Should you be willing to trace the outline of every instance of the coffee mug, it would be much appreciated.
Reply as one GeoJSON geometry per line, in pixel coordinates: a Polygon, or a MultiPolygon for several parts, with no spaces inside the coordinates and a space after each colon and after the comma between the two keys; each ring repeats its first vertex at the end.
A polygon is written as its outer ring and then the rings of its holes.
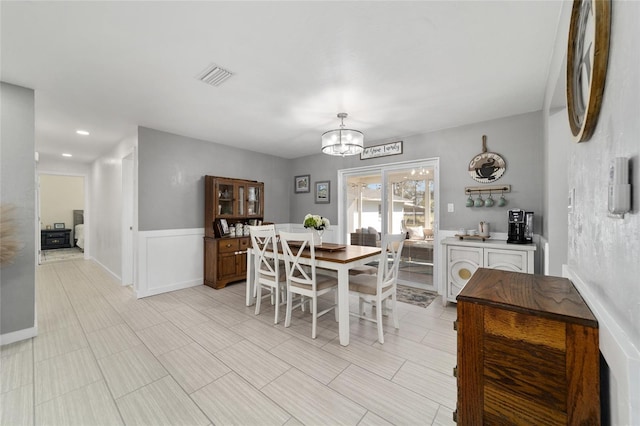
{"type": "Polygon", "coordinates": [[[495,203],[491,195],[491,193],[488,198],[485,201],[485,207],[492,207],[494,204],[495,203]]]}
{"type": "Polygon", "coordinates": [[[462,236],[466,235],[466,230],[464,228],[460,228],[458,231],[458,235],[464,235],[462,236]]]}
{"type": "Polygon", "coordinates": [[[477,231],[474,229],[469,229],[471,230],[467,230],[468,235],[472,236],[476,236],[477,235],[477,231]]]}
{"type": "Polygon", "coordinates": [[[470,194],[468,198],[466,201],[466,207],[472,207],[474,206],[474,202],[470,194]]]}

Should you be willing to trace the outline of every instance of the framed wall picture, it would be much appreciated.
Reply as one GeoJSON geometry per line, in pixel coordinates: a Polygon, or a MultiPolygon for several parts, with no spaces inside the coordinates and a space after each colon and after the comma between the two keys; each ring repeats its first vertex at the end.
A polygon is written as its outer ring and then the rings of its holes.
{"type": "Polygon", "coordinates": [[[54,229],[65,229],[65,223],[54,223],[54,229]]]}
{"type": "Polygon", "coordinates": [[[315,183],[315,203],[318,204],[330,203],[330,181],[320,181],[315,183]]]}
{"type": "Polygon", "coordinates": [[[229,228],[226,219],[216,219],[213,224],[214,228],[214,235],[219,238],[226,236],[229,234],[229,228]]]}
{"type": "Polygon", "coordinates": [[[301,175],[299,176],[295,176],[294,183],[294,193],[309,193],[310,191],[310,175],[301,175]]]}

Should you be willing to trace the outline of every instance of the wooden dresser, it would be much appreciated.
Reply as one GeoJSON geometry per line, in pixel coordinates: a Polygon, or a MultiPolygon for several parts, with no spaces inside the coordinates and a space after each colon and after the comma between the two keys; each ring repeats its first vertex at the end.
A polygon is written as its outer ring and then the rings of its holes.
{"type": "Polygon", "coordinates": [[[41,230],[41,249],[44,250],[48,249],[69,248],[73,247],[70,235],[72,230],[68,229],[53,229],[49,230],[41,230]]]}
{"type": "Polygon", "coordinates": [[[454,418],[461,425],[501,424],[570,425],[580,424],[591,425],[600,424],[599,334],[597,321],[571,282],[564,278],[479,268],[457,297],[457,354],[458,403],[454,418]]]}

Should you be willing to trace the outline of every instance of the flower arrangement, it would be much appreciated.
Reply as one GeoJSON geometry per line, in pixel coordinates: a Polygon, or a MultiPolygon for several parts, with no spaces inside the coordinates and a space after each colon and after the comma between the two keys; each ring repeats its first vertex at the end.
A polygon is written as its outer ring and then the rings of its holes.
{"type": "Polygon", "coordinates": [[[303,224],[305,228],[313,228],[317,230],[323,230],[330,226],[330,221],[326,218],[322,217],[318,215],[307,214],[304,219],[303,224]]]}

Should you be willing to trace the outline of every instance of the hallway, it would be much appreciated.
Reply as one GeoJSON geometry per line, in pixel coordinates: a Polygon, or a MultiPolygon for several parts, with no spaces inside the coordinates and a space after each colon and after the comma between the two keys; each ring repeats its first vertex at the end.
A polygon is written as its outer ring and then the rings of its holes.
{"type": "Polygon", "coordinates": [[[337,341],[337,325],[330,314],[320,321],[317,340],[311,340],[309,314],[298,313],[287,330],[282,321],[274,327],[272,308],[268,307],[258,317],[244,305],[244,283],[238,283],[218,291],[201,286],[138,300],[95,262],[80,259],[37,266],[38,337],[2,347],[2,425],[88,425],[149,424],[157,425],[262,424],[341,424],[452,425],[452,413],[456,399],[456,385],[451,373],[456,361],[456,335],[452,328],[456,307],[443,308],[439,298],[426,308],[400,303],[400,329],[385,328],[385,345],[378,344],[375,324],[351,320],[351,345],[342,348],[337,341]]]}

